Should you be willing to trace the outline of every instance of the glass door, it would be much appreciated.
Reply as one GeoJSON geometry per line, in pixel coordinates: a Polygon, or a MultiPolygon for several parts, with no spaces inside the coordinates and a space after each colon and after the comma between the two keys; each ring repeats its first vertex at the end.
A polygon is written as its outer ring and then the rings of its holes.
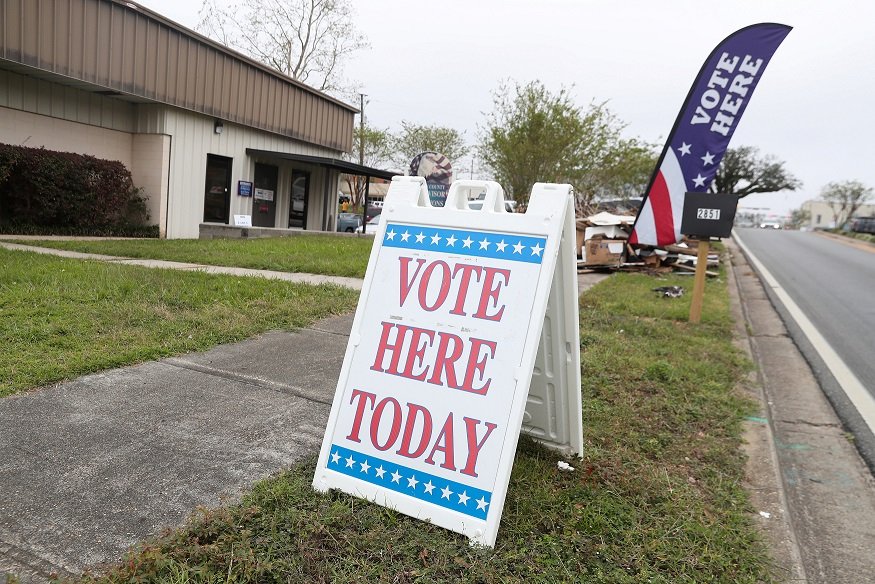
{"type": "Polygon", "coordinates": [[[307,212],[309,193],[309,173],[295,170],[292,174],[291,185],[291,200],[289,216],[289,227],[307,229],[307,212]]]}
{"type": "Polygon", "coordinates": [[[203,222],[208,223],[229,223],[231,178],[232,158],[213,155],[208,155],[205,177],[204,209],[203,222]]]}
{"type": "Polygon", "coordinates": [[[253,226],[260,227],[275,227],[277,190],[278,180],[278,166],[255,163],[252,221],[253,226]]]}

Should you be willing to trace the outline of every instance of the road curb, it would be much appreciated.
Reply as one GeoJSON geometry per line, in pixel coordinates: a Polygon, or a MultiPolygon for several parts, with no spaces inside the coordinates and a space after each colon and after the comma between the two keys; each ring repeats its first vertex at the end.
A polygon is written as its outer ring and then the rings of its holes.
{"type": "Polygon", "coordinates": [[[744,423],[744,449],[747,459],[745,471],[746,477],[746,487],[751,496],[751,501],[757,512],[755,520],[768,541],[775,564],[773,568],[779,578],[786,581],[801,582],[807,581],[797,536],[788,509],[788,500],[780,470],[771,415],[763,388],[762,367],[757,358],[748,330],[750,323],[749,315],[743,306],[741,289],[732,260],[736,259],[747,266],[744,256],[730,238],[727,245],[731,258],[726,264],[729,283],[730,306],[734,324],[734,342],[756,366],[754,371],[749,373],[738,389],[742,393],[758,401],[761,416],[750,416],[744,423]]]}
{"type": "MultiPolygon", "coordinates": [[[[841,421],[844,428],[854,435],[856,451],[862,458],[871,473],[875,474],[875,437],[872,433],[872,426],[862,415],[821,351],[782,299],[781,294],[786,292],[777,282],[769,283],[768,279],[775,276],[763,274],[755,259],[748,258],[749,251],[741,240],[734,236],[733,245],[739,248],[739,255],[743,257],[759,282],[770,303],[771,312],[779,317],[784,331],[792,341],[797,354],[801,355],[815,378],[821,392],[829,402],[831,408],[841,421]]],[[[822,237],[853,247],[857,247],[845,237],[829,234],[822,237]]],[[[841,362],[839,372],[845,375],[851,373],[845,364],[841,362]]],[[[855,377],[852,381],[859,388],[861,384],[855,377]]],[[[831,347],[827,345],[826,349],[833,352],[831,347]]],[[[831,359],[835,363],[835,355],[831,359]]]]}
{"type": "Polygon", "coordinates": [[[807,335],[800,335],[794,316],[783,303],[780,285],[768,271],[760,272],[761,264],[740,241],[730,241],[729,246],[733,253],[735,283],[741,302],[748,341],[758,368],[757,379],[765,413],[760,422],[769,427],[771,456],[777,455],[777,466],[788,525],[802,561],[805,582],[830,584],[868,582],[875,573],[875,525],[868,519],[875,516],[875,480],[847,426],[838,415],[835,402],[806,349],[807,335]]]}

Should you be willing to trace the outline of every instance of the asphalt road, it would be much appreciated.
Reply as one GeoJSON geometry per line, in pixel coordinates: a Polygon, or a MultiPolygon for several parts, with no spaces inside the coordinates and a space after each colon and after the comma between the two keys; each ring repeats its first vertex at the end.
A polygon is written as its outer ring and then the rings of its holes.
{"type": "MultiPolygon", "coordinates": [[[[760,261],[818,330],[868,392],[875,397],[875,248],[869,250],[812,232],[754,229],[736,229],[736,236],[760,261]]],[[[798,327],[788,326],[794,339],[803,351],[828,394],[830,387],[836,387],[836,381],[813,353],[810,344],[800,336],[798,327]]],[[[848,403],[839,395],[829,395],[842,419],[856,433],[867,429],[849,418],[844,410],[848,403]]],[[[865,442],[871,442],[871,431],[869,436],[860,436],[865,442]]],[[[865,457],[872,467],[874,458],[870,455],[865,457]]]]}

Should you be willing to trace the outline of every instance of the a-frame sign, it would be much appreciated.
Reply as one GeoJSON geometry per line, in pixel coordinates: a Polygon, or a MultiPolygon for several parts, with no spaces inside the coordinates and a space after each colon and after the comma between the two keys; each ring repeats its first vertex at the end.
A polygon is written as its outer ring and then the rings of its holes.
{"type": "Polygon", "coordinates": [[[583,452],[573,194],[570,185],[535,184],[526,213],[506,213],[501,186],[489,181],[455,181],[442,208],[431,207],[425,181],[419,177],[396,177],[390,186],[372,252],[313,481],[314,488],[321,491],[336,488],[469,536],[474,543],[494,546],[520,431],[570,454],[583,452]],[[484,191],[481,209],[470,209],[469,198],[484,191]]]}

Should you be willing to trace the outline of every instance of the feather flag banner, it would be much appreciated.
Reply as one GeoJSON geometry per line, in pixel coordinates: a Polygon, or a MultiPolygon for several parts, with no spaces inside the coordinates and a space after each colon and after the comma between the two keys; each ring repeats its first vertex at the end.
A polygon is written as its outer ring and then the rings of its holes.
{"type": "Polygon", "coordinates": [[[680,227],[685,192],[705,192],[712,181],[733,134],[768,63],[778,47],[791,30],[789,26],[773,23],[761,23],[744,28],[732,34],[719,44],[707,59],[694,82],[666,143],[639,210],[629,241],[634,244],[661,246],[675,243],[681,240],[680,227]]]}

